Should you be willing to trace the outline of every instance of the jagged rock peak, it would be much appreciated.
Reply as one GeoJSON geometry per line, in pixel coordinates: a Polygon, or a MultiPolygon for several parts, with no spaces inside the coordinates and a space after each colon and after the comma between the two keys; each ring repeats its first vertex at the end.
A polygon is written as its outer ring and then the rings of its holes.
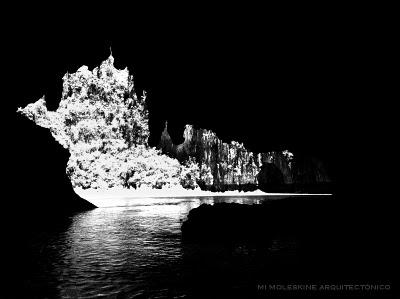
{"type": "Polygon", "coordinates": [[[194,129],[192,125],[188,124],[185,127],[184,131],[183,136],[185,140],[185,142],[190,142],[188,141],[192,140],[194,129]]]}
{"type": "Polygon", "coordinates": [[[163,131],[161,135],[161,140],[160,147],[162,147],[161,145],[164,143],[172,143],[171,138],[168,131],[168,121],[165,121],[165,126],[163,131]]]}
{"type": "Polygon", "coordinates": [[[50,128],[52,134],[57,141],[70,151],[75,149],[79,139],[89,143],[94,140],[100,140],[106,137],[123,141],[128,147],[134,144],[147,144],[149,134],[148,121],[148,112],[144,104],[146,97],[145,91],[142,97],[138,98],[134,90],[133,78],[127,68],[120,70],[114,67],[114,58],[111,53],[110,56],[91,72],[86,65],[81,67],[74,73],[67,73],[63,78],[63,88],[62,97],[58,109],[54,112],[48,111],[45,105],[44,97],[37,102],[18,109],[19,112],[26,116],[40,126],[50,128]]]}
{"type": "Polygon", "coordinates": [[[145,104],[146,92],[139,98],[134,91],[133,79],[127,68],[120,70],[114,66],[114,58],[111,53],[108,58],[91,71],[85,66],[80,67],[74,74],[67,73],[63,78],[63,91],[59,106],[56,111],[47,111],[44,97],[35,102],[17,110],[40,126],[49,129],[53,137],[69,151],[70,155],[66,171],[74,188],[84,188],[103,189],[115,187],[132,188],[146,187],[157,188],[182,186],[186,188],[196,188],[197,184],[195,180],[198,176],[199,169],[195,163],[179,164],[178,160],[163,155],[157,150],[148,146],[149,129],[148,124],[148,112],[145,104]]]}

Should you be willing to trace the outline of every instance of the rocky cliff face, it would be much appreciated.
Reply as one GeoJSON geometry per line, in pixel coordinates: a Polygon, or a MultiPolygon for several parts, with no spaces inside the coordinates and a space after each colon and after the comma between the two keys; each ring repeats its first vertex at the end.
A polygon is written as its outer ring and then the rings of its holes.
{"type": "Polygon", "coordinates": [[[259,171],[261,165],[258,157],[245,149],[243,145],[236,142],[229,144],[222,142],[212,131],[201,129],[197,130],[188,124],[184,131],[184,143],[177,145],[173,144],[166,125],[161,137],[159,148],[165,153],[183,162],[190,158],[194,159],[199,166],[200,170],[200,184],[203,188],[217,191],[237,189],[254,189],[257,184],[256,176],[259,171]]]}
{"type": "Polygon", "coordinates": [[[218,138],[215,133],[209,130],[197,129],[190,125],[186,125],[183,135],[185,141],[181,144],[175,145],[170,137],[166,123],[159,145],[162,152],[183,162],[193,158],[198,163],[200,170],[200,185],[205,189],[221,191],[228,190],[252,190],[258,188],[267,191],[297,191],[300,186],[331,182],[321,163],[315,159],[306,159],[302,157],[295,157],[293,153],[286,150],[282,151],[274,151],[263,153],[254,153],[247,150],[243,144],[237,142],[225,143],[218,138]]]}
{"type": "Polygon", "coordinates": [[[149,129],[148,124],[148,112],[145,105],[146,93],[141,97],[137,96],[134,88],[133,79],[126,68],[121,70],[114,67],[114,58],[111,56],[91,71],[84,65],[74,73],[63,76],[63,90],[58,109],[54,111],[48,111],[44,97],[24,108],[19,108],[18,111],[38,125],[49,129],[52,135],[70,154],[67,169],[67,173],[74,187],[89,188],[131,187],[136,188],[142,186],[154,188],[161,188],[165,186],[188,185],[193,186],[192,182],[185,182],[187,177],[191,179],[190,174],[191,170],[179,164],[177,160],[163,155],[155,149],[148,146],[149,129]]]}
{"type": "Polygon", "coordinates": [[[57,111],[48,111],[44,96],[36,102],[28,105],[24,108],[19,108],[18,111],[40,126],[50,129],[52,136],[65,148],[72,152],[80,152],[84,144],[94,146],[101,139],[103,143],[109,144],[115,141],[121,142],[128,147],[134,144],[147,144],[149,134],[148,125],[148,113],[144,106],[146,97],[145,92],[141,98],[137,96],[134,89],[133,79],[127,69],[119,70],[114,67],[114,58],[110,56],[91,72],[86,65],[78,69],[76,73],[71,74],[67,73],[63,78],[63,87],[62,96],[57,111]]]}
{"type": "Polygon", "coordinates": [[[162,134],[159,147],[161,151],[148,146],[149,129],[148,124],[148,112],[146,108],[146,94],[140,97],[136,95],[132,78],[127,69],[120,70],[114,67],[114,58],[111,56],[91,71],[84,65],[74,73],[63,76],[63,91],[58,110],[48,112],[44,98],[17,110],[38,125],[49,129],[52,135],[70,154],[67,166],[67,173],[74,187],[100,189],[115,187],[134,188],[142,187],[159,188],[181,186],[192,189],[198,187],[214,191],[235,190],[252,190],[258,188],[267,191],[286,191],[288,186],[295,192],[299,186],[320,184],[330,180],[319,161],[294,155],[288,151],[260,153],[250,152],[240,143],[234,141],[226,143],[219,139],[213,131],[201,129],[194,129],[190,124],[185,127],[183,144],[175,145],[171,139],[166,126],[162,134]]]}

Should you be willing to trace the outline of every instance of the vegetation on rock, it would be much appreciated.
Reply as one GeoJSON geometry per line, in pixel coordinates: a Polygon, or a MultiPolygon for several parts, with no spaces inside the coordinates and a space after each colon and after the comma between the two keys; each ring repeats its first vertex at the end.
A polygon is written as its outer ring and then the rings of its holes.
{"type": "Polygon", "coordinates": [[[181,185],[187,188],[196,188],[200,169],[192,162],[181,165],[177,160],[164,155],[160,151],[148,146],[149,129],[148,124],[148,113],[145,102],[147,94],[138,97],[134,89],[133,79],[127,69],[119,70],[114,67],[114,60],[111,56],[92,71],[83,65],[75,74],[66,74],[63,78],[63,90],[61,100],[57,111],[48,111],[44,97],[34,103],[17,110],[40,126],[50,129],[52,136],[65,148],[69,150],[70,156],[67,166],[67,173],[74,187],[89,188],[108,188],[115,187],[136,188],[144,186],[152,188],[172,187],[181,185]]]}
{"type": "Polygon", "coordinates": [[[253,190],[260,188],[268,192],[271,185],[298,185],[324,183],[330,181],[321,163],[315,159],[311,161],[300,159],[287,150],[262,153],[254,153],[246,149],[243,144],[234,141],[226,143],[219,139],[213,131],[201,129],[195,129],[190,125],[186,126],[183,134],[184,142],[178,145],[174,145],[165,126],[158,149],[149,147],[148,140],[150,134],[148,123],[149,114],[146,105],[146,93],[138,97],[135,91],[133,79],[127,68],[120,70],[114,67],[114,58],[111,56],[91,71],[85,65],[72,74],[66,74],[63,78],[63,90],[58,110],[48,112],[44,98],[17,110],[38,125],[49,129],[53,137],[65,148],[69,150],[70,156],[67,166],[67,173],[74,187],[100,189],[116,187],[127,188],[164,188],[181,186],[187,189],[201,188],[215,191],[236,190],[253,190]]]}

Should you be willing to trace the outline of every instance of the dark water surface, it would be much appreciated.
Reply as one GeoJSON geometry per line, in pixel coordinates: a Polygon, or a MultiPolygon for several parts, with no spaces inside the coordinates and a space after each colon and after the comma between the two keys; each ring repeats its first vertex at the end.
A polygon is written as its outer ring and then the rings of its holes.
{"type": "MultiPolygon", "coordinates": [[[[201,203],[199,199],[193,200],[184,199],[175,204],[143,205],[128,207],[100,208],[75,214],[46,229],[33,229],[27,238],[28,254],[23,288],[27,298],[186,298],[194,294],[208,296],[214,293],[216,287],[223,293],[237,289],[256,290],[259,274],[278,269],[285,269],[285,265],[295,264],[297,260],[298,241],[292,237],[274,239],[270,245],[259,248],[248,244],[221,244],[217,242],[204,244],[184,243],[181,238],[181,225],[190,210],[201,203]]],[[[247,203],[260,199],[239,199],[247,203]]],[[[228,201],[233,200],[228,198],[214,199],[218,201],[228,201]]],[[[206,202],[214,201],[213,197],[205,200],[206,202]]]]}

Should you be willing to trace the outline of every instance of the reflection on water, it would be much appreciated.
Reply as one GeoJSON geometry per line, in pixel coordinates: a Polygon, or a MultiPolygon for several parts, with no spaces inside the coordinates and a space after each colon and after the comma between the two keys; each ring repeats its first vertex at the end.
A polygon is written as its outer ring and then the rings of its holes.
{"type": "MultiPolygon", "coordinates": [[[[251,259],[251,250],[242,246],[230,249],[222,248],[202,248],[181,244],[181,222],[187,215],[189,211],[203,203],[210,203],[219,201],[248,203],[260,201],[260,199],[234,197],[236,198],[186,198],[172,204],[148,205],[128,207],[103,208],[77,214],[71,217],[70,222],[60,229],[46,233],[34,232],[31,236],[30,251],[32,263],[25,282],[26,291],[33,298],[57,297],[68,298],[92,298],[94,295],[107,298],[128,298],[141,294],[145,297],[179,297],[190,293],[191,282],[209,271],[215,272],[217,267],[223,268],[223,263],[228,264],[234,259],[247,257],[246,266],[251,262],[258,263],[251,259]]],[[[264,254],[274,254],[280,246],[275,241],[274,248],[264,254]]]]}

